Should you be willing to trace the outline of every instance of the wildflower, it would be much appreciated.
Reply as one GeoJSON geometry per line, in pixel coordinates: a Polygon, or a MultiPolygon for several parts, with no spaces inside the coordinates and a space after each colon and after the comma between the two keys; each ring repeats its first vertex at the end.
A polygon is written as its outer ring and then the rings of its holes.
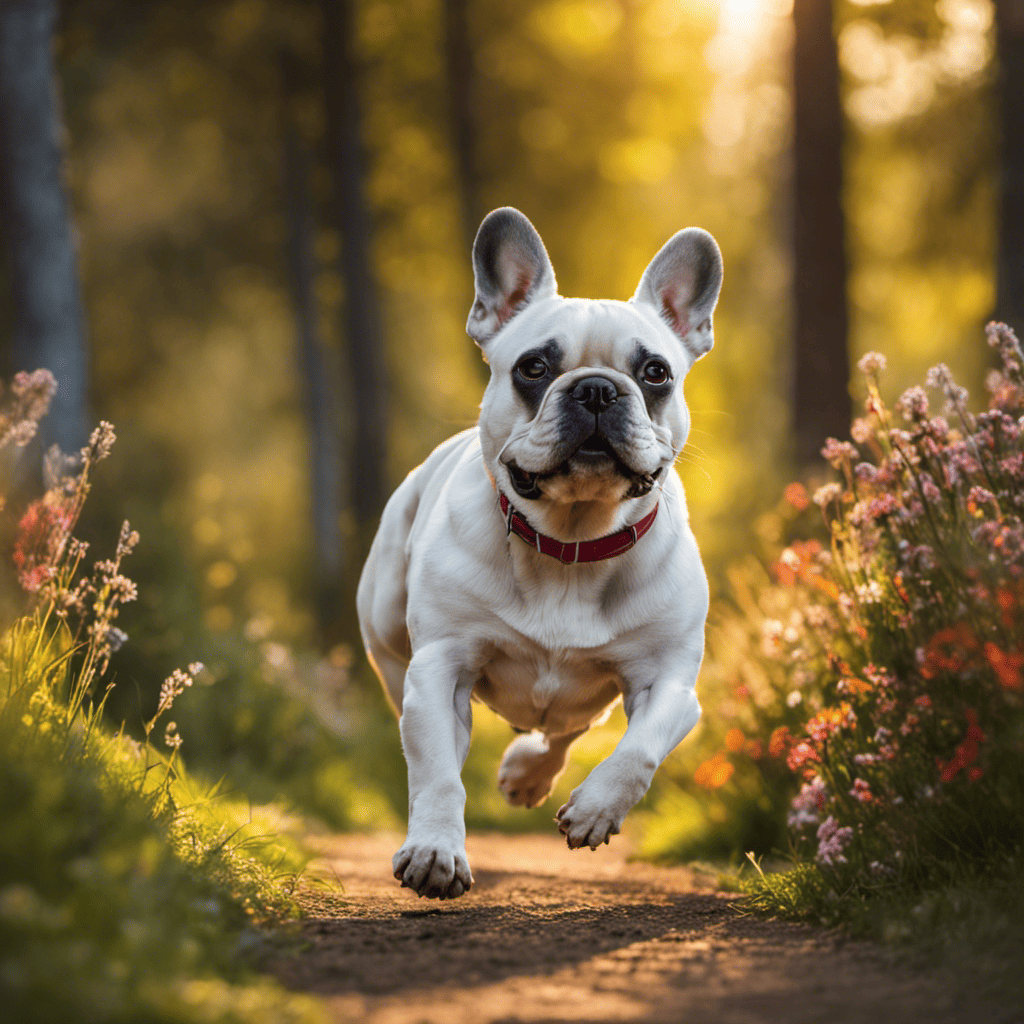
{"type": "Polygon", "coordinates": [[[1024,655],[1017,652],[1004,652],[994,642],[985,642],[984,649],[985,657],[1003,687],[1008,690],[1019,690],[1024,688],[1024,682],[1022,682],[1021,669],[1024,664],[1024,655]]]}
{"type": "Polygon", "coordinates": [[[772,619],[766,619],[762,624],[762,648],[765,654],[770,657],[778,653],[780,646],[780,640],[784,627],[780,621],[772,619]]]}
{"type": "Polygon", "coordinates": [[[938,759],[937,764],[942,782],[949,782],[963,769],[968,767],[976,761],[978,754],[979,744],[985,740],[985,736],[978,724],[977,714],[973,708],[966,708],[965,713],[968,723],[968,728],[964,738],[958,746],[949,762],[945,763],[938,759]]]}
{"type": "Polygon", "coordinates": [[[849,791],[849,795],[861,803],[868,804],[874,802],[875,798],[868,783],[864,779],[856,778],[853,783],[853,787],[849,791]]]}
{"type": "Polygon", "coordinates": [[[866,375],[877,375],[885,371],[887,364],[886,358],[883,354],[872,351],[865,354],[858,362],[858,367],[861,372],[866,375]]]}
{"type": "Polygon", "coordinates": [[[911,713],[906,716],[904,721],[900,726],[899,730],[902,736],[909,736],[918,726],[920,719],[916,714],[911,713]]]}
{"type": "Polygon", "coordinates": [[[189,674],[194,678],[204,671],[205,667],[202,662],[197,661],[189,664],[188,669],[189,674]]]}
{"type": "Polygon", "coordinates": [[[798,554],[791,547],[785,549],[781,554],[779,559],[781,563],[792,570],[798,570],[801,566],[802,562],[798,554]]]}
{"type": "Polygon", "coordinates": [[[806,487],[801,483],[797,482],[793,482],[786,487],[783,493],[784,499],[798,512],[804,511],[810,503],[806,487]]]}
{"type": "Polygon", "coordinates": [[[821,451],[822,456],[828,461],[833,468],[838,469],[851,464],[853,460],[857,458],[859,454],[856,448],[851,443],[828,437],[821,451]]]}
{"type": "Polygon", "coordinates": [[[820,778],[816,778],[803,784],[799,793],[791,802],[791,809],[787,816],[787,825],[792,828],[801,828],[808,825],[818,825],[821,820],[821,813],[824,809],[828,795],[826,787],[820,778]]]}
{"type": "Polygon", "coordinates": [[[876,580],[872,580],[865,584],[855,586],[855,592],[859,601],[864,604],[873,603],[881,603],[884,596],[884,592],[880,584],[876,580]]]}
{"type": "Polygon", "coordinates": [[[812,745],[805,741],[801,741],[790,749],[787,756],[787,766],[792,771],[796,771],[804,767],[810,763],[821,761],[818,753],[812,745]]]}
{"type": "Polygon", "coordinates": [[[965,667],[978,647],[978,641],[971,628],[966,622],[959,622],[954,626],[938,631],[919,655],[921,675],[926,679],[932,679],[942,671],[957,672],[965,667]]]}
{"type": "Polygon", "coordinates": [[[192,676],[176,668],[163,682],[159,697],[157,715],[170,708],[174,700],[183,693],[185,689],[191,686],[193,682],[192,676]]]}
{"type": "Polygon", "coordinates": [[[177,730],[177,724],[172,721],[167,723],[165,728],[164,739],[166,745],[170,748],[175,751],[181,747],[183,740],[177,730]]]}
{"type": "Polygon", "coordinates": [[[819,487],[815,492],[813,496],[813,502],[823,509],[842,495],[843,489],[840,484],[833,482],[819,487]]]}
{"type": "Polygon", "coordinates": [[[866,462],[860,462],[854,468],[854,478],[859,484],[867,486],[873,484],[876,480],[878,476],[878,470],[872,463],[866,462]]]}
{"type": "Polygon", "coordinates": [[[856,418],[851,426],[851,436],[857,443],[864,444],[871,440],[874,436],[875,432],[875,428],[871,420],[865,417],[856,418]]]}
{"type": "Polygon", "coordinates": [[[140,540],[138,532],[131,530],[129,523],[126,519],[122,525],[117,547],[116,552],[116,557],[118,560],[131,553],[140,540]]]}
{"type": "Polygon", "coordinates": [[[739,729],[734,727],[727,732],[725,736],[725,746],[731,752],[737,752],[743,749],[746,739],[744,733],[739,729]]]}
{"type": "Polygon", "coordinates": [[[115,652],[119,650],[129,638],[125,632],[115,627],[111,627],[107,630],[106,641],[108,647],[111,652],[115,652]]]}
{"type": "Polygon", "coordinates": [[[19,523],[13,554],[13,559],[21,586],[28,592],[37,592],[53,575],[55,563],[66,541],[67,532],[71,525],[72,509],[61,501],[55,502],[47,496],[30,504],[19,523]]]}
{"type": "Polygon", "coordinates": [[[98,427],[93,430],[87,446],[81,448],[81,455],[83,459],[91,463],[100,461],[108,456],[116,440],[116,435],[112,424],[106,421],[101,421],[98,427]]]}
{"type": "Polygon", "coordinates": [[[928,399],[927,394],[921,386],[915,385],[906,390],[896,403],[896,409],[902,413],[905,419],[912,421],[922,421],[928,416],[928,399]]]}
{"type": "Polygon", "coordinates": [[[724,751],[720,751],[711,758],[705,761],[695,770],[693,779],[696,784],[708,789],[717,789],[724,785],[734,773],[734,767],[728,760],[724,751]]]}
{"type": "Polygon", "coordinates": [[[783,726],[775,728],[772,733],[769,740],[769,754],[774,757],[779,757],[787,752],[792,742],[792,738],[787,727],[783,726]]]}
{"type": "Polygon", "coordinates": [[[816,834],[819,841],[816,859],[829,867],[837,863],[846,863],[846,858],[842,853],[853,837],[853,829],[849,827],[839,827],[838,823],[834,817],[830,815],[819,827],[816,834]]]}
{"type": "Polygon", "coordinates": [[[965,388],[958,386],[955,382],[951,372],[946,364],[938,364],[927,371],[926,384],[930,387],[942,390],[947,399],[947,409],[961,410],[968,396],[968,392],[965,388]]]}
{"type": "Polygon", "coordinates": [[[806,727],[808,735],[815,743],[823,743],[839,730],[851,727],[856,724],[856,717],[850,705],[843,701],[838,707],[824,709],[809,720],[806,727]]]}
{"type": "Polygon", "coordinates": [[[800,705],[803,700],[802,694],[799,691],[795,690],[789,693],[786,698],[786,705],[790,708],[794,708],[800,705]]]}

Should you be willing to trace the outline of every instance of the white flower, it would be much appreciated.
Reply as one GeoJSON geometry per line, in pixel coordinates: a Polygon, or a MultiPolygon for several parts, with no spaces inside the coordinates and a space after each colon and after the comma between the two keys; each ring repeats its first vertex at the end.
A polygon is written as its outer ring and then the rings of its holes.
{"type": "Polygon", "coordinates": [[[802,694],[798,691],[794,690],[789,693],[786,698],[786,705],[790,708],[794,708],[801,704],[803,699],[802,694]]]}
{"type": "Polygon", "coordinates": [[[858,599],[862,604],[879,603],[883,600],[884,593],[883,589],[877,581],[873,580],[865,584],[856,586],[855,591],[858,599]]]}
{"type": "Polygon", "coordinates": [[[799,569],[801,564],[800,556],[791,548],[786,548],[781,554],[779,559],[782,564],[794,571],[799,569]]]}
{"type": "Polygon", "coordinates": [[[842,495],[843,489],[840,484],[833,482],[824,485],[816,490],[813,496],[813,501],[823,509],[833,501],[837,499],[842,495]]]}
{"type": "Polygon", "coordinates": [[[865,354],[858,362],[858,367],[863,374],[878,374],[885,371],[887,363],[886,357],[880,353],[872,351],[865,354]]]}

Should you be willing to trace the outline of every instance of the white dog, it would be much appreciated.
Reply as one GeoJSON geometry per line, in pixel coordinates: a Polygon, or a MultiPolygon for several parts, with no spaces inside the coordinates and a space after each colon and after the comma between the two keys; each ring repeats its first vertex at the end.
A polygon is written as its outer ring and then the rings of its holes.
{"type": "Polygon", "coordinates": [[[449,439],[405,479],[388,503],[359,584],[358,611],[368,656],[398,714],[409,779],[409,834],[392,861],[395,877],[425,897],[452,898],[473,884],[465,849],[463,766],[470,745],[471,697],[483,701],[523,733],[507,747],[499,772],[499,786],[513,804],[536,806],[545,800],[564,767],[569,747],[621,694],[629,726],[613,753],[593,770],[556,814],[571,849],[606,842],[648,788],[655,770],[700,719],[695,684],[703,654],[708,587],[674,464],[690,429],[682,382],[694,362],[713,347],[712,316],[722,281],[721,253],[709,233],[693,227],[677,233],[654,257],[630,302],[559,298],[553,270],[539,234],[520,212],[504,207],[483,220],[473,248],[476,295],[467,328],[492,368],[477,427],[449,439]]]}

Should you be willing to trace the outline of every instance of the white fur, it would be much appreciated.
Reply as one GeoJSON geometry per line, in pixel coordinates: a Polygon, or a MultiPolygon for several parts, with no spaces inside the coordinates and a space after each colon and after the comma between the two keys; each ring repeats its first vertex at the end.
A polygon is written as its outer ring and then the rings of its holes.
{"type": "Polygon", "coordinates": [[[533,806],[543,801],[564,766],[569,746],[621,696],[630,724],[613,753],[590,774],[558,812],[559,827],[573,848],[606,842],[647,789],[658,765],[697,723],[700,712],[694,688],[703,652],[708,589],[679,480],[672,467],[690,426],[681,382],[697,356],[692,336],[699,333],[701,351],[710,347],[710,318],[721,277],[719,261],[710,305],[706,288],[695,311],[679,304],[708,265],[693,266],[693,234],[682,232],[656,257],[631,302],[564,299],[554,294],[554,276],[539,238],[522,215],[506,209],[485,220],[476,245],[478,294],[472,319],[493,375],[483,400],[479,426],[448,440],[405,479],[387,504],[359,585],[358,608],[367,653],[397,712],[409,774],[409,835],[394,859],[395,876],[424,896],[460,896],[473,883],[465,852],[464,793],[460,775],[470,744],[471,696],[483,701],[526,734],[511,742],[499,771],[499,785],[513,803],[533,806]],[[632,471],[661,474],[649,495],[626,499],[626,479],[612,469],[579,468],[544,481],[539,499],[518,498],[503,458],[531,472],[543,471],[558,440],[557,402],[579,379],[597,372],[616,382],[630,434],[617,454],[632,471]],[[565,566],[506,532],[495,483],[538,530],[564,541],[594,539],[638,521],[660,502],[654,526],[633,550],[605,561],[565,566]],[[554,337],[564,352],[563,371],[550,385],[534,416],[517,395],[511,378],[521,354],[554,337]],[[651,420],[630,361],[638,341],[668,361],[674,374],[670,395],[651,420]],[[672,310],[659,309],[661,288],[672,298],[672,310]],[[491,249],[496,270],[480,264],[491,249]]]}

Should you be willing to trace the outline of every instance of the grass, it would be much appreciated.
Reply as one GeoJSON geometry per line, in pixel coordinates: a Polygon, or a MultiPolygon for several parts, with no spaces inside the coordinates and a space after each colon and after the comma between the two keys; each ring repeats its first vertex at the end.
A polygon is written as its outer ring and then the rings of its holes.
{"type": "Polygon", "coordinates": [[[21,1021],[312,1022],[324,1019],[317,1004],[255,977],[251,952],[260,945],[260,926],[285,920],[296,912],[289,894],[303,857],[295,845],[275,832],[273,810],[255,813],[202,788],[184,772],[173,748],[167,756],[101,726],[99,705],[76,685],[77,658],[64,625],[42,613],[18,621],[0,642],[0,872],[0,994],[8,1019],[21,1021]]]}

